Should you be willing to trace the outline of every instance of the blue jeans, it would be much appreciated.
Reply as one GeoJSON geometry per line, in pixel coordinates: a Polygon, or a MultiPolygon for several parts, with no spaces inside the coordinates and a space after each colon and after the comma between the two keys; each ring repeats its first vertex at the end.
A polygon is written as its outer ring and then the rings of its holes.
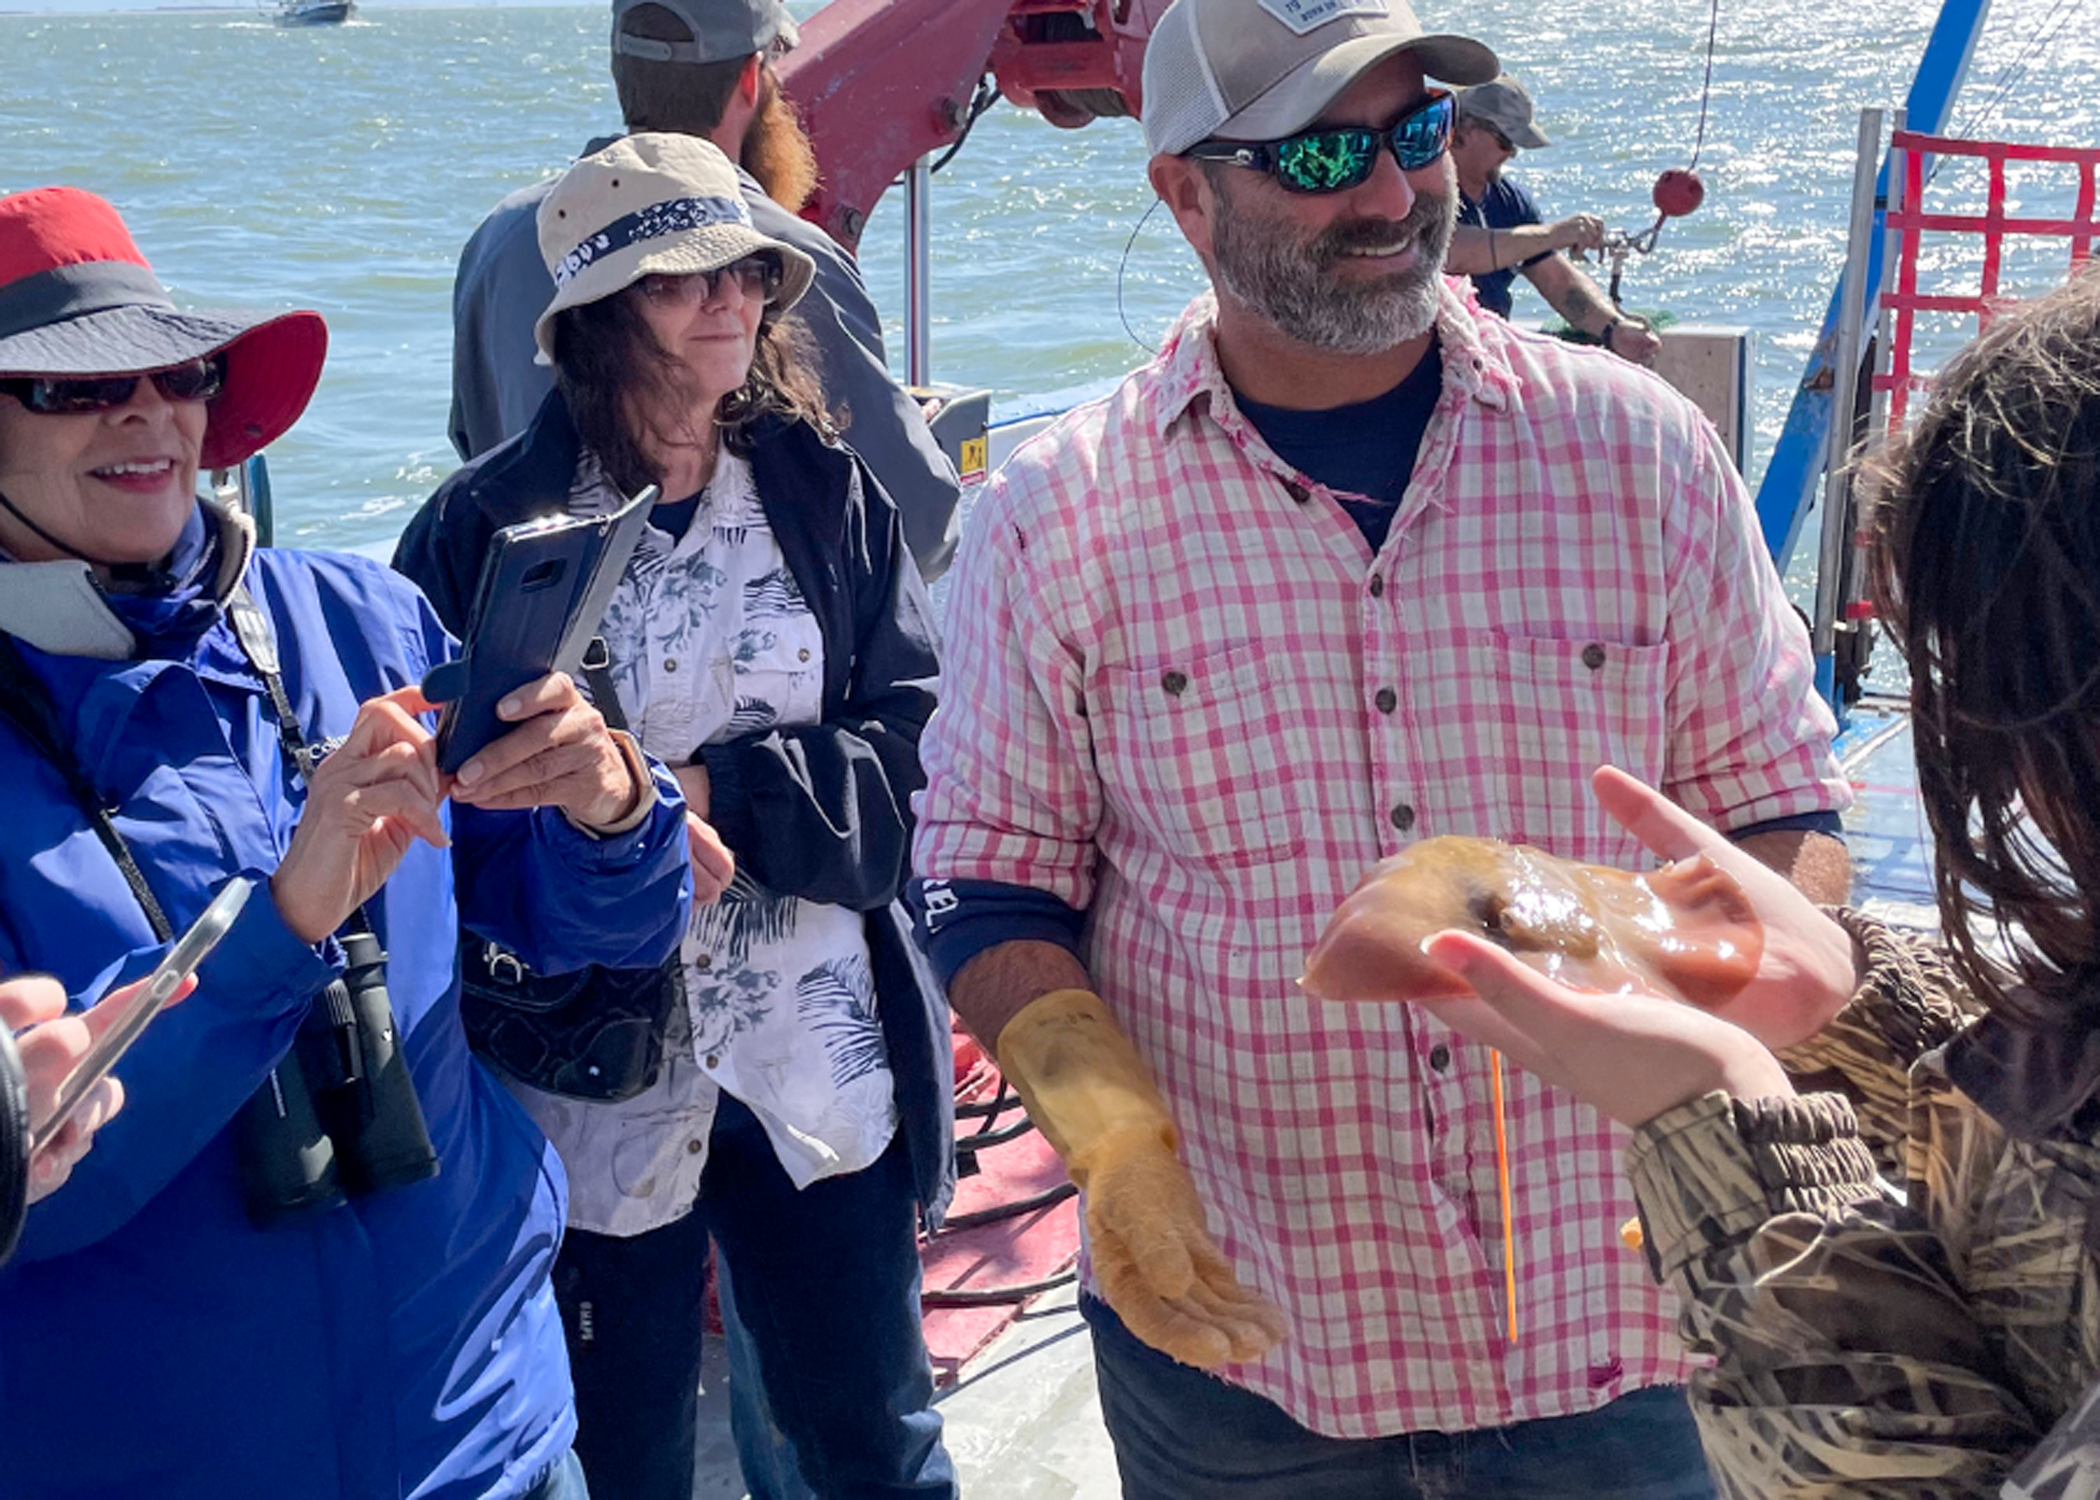
{"type": "Polygon", "coordinates": [[[1103,1302],[1083,1297],[1080,1306],[1093,1334],[1102,1412],[1114,1446],[1124,1500],[1592,1500],[1713,1500],[1715,1492],[1684,1394],[1674,1386],[1643,1389],[1586,1414],[1453,1434],[1427,1432],[1364,1440],[1336,1439],[1314,1434],[1264,1398],[1175,1361],[1137,1340],[1103,1302]]]}
{"type": "Polygon", "coordinates": [[[758,1375],[758,1352],[735,1310],[732,1273],[725,1258],[714,1262],[727,1353],[732,1438],[749,1500],[816,1500],[801,1474],[792,1446],[774,1420],[758,1375]]]}
{"type": "Polygon", "coordinates": [[[616,1500],[691,1500],[708,1239],[731,1270],[729,1302],[748,1339],[771,1419],[790,1446],[810,1489],[828,1500],[955,1500],[958,1489],[931,1402],[934,1382],[920,1326],[915,1192],[901,1134],[871,1167],[796,1190],[751,1111],[725,1093],[715,1119],[698,1207],[680,1221],[630,1239],[570,1231],[557,1262],[554,1280],[568,1335],[579,1417],[578,1451],[595,1490],[616,1500]]]}

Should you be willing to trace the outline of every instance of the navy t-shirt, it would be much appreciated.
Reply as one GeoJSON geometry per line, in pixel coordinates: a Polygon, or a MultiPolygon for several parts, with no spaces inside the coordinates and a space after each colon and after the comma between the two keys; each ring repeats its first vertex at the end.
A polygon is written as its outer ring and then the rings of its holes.
{"type": "Polygon", "coordinates": [[[1303,474],[1330,489],[1366,537],[1374,553],[1381,547],[1406,489],[1422,439],[1441,391],[1443,367],[1438,343],[1434,338],[1414,370],[1392,389],[1367,401],[1323,410],[1298,410],[1262,404],[1237,395],[1239,408],[1273,451],[1303,474]]]}
{"type": "MultiPolygon", "coordinates": [[[[1458,224],[1500,230],[1544,223],[1542,212],[1525,189],[1504,177],[1491,183],[1477,202],[1461,193],[1458,224]]],[[[1512,283],[1519,270],[1544,259],[1554,252],[1548,251],[1496,271],[1471,276],[1482,308],[1507,319],[1513,308],[1512,283]]]]}

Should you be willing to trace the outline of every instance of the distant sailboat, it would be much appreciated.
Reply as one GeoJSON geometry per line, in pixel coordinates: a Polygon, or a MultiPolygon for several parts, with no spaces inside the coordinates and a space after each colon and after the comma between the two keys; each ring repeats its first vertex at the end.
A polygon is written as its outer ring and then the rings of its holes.
{"type": "Polygon", "coordinates": [[[309,26],[342,23],[355,13],[355,0],[277,0],[273,12],[278,24],[286,26],[309,26]]]}

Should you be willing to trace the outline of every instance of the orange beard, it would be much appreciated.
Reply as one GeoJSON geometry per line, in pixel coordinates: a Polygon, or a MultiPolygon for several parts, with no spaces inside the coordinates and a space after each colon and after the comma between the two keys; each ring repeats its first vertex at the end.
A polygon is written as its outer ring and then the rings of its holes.
{"type": "Polygon", "coordinates": [[[768,72],[764,75],[766,92],[751,120],[740,151],[740,164],[756,179],[766,195],[792,213],[799,213],[813,195],[819,179],[818,165],[810,140],[800,125],[796,112],[768,72]]]}
{"type": "Polygon", "coordinates": [[[1374,869],[1334,914],[1310,956],[1300,985],[1315,998],[1348,1002],[1432,999],[1471,993],[1457,974],[1425,956],[1421,944],[1437,931],[1455,929],[1485,936],[1557,982],[1596,992],[1647,992],[1711,1007],[1731,998],[1755,975],[1762,952],[1762,927],[1739,884],[1701,856],[1643,875],[1562,860],[1529,847],[1476,838],[1442,837],[1423,841],[1374,869]]]}

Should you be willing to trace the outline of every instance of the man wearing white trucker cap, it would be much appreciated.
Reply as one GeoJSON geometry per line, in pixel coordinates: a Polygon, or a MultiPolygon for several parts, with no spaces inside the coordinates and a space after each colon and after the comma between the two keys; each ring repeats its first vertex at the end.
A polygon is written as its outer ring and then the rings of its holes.
{"type": "Polygon", "coordinates": [[[1765,556],[1743,486],[1698,411],[1651,376],[1601,352],[1517,331],[1463,298],[1440,274],[1454,218],[1449,98],[1426,82],[1482,83],[1498,73],[1486,46],[1425,30],[1400,0],[1176,0],[1152,36],[1143,82],[1150,179],[1211,278],[1151,363],[1017,452],[991,484],[961,551],[914,853],[921,938],[964,1020],[989,1043],[1086,1195],[1088,1296],[1103,1407],[1130,1500],[1601,1496],[1670,1500],[1713,1493],[1681,1386],[1692,1373],[1669,1301],[1617,1236],[1635,1206],[1618,1170],[1626,1135],[1567,1095],[1511,1070],[1413,1005],[1322,1005],[1294,983],[1323,923],[1373,864],[1432,834],[1492,835],[1627,868],[1647,861],[1588,793],[1598,763],[1626,765],[1833,900],[1845,884],[1834,811],[1847,799],[1801,629],[1765,556]],[[1497,1165],[1498,1100],[1509,1147],[1508,1237],[1497,1165]]]}
{"type": "Polygon", "coordinates": [[[1504,175],[1504,167],[1521,150],[1543,149],[1552,143],[1535,123],[1531,97],[1518,80],[1506,73],[1487,83],[1459,91],[1450,153],[1460,193],[1459,220],[1446,261],[1447,271],[1470,276],[1482,306],[1506,319],[1513,312],[1510,284],[1520,272],[1568,325],[1635,363],[1652,365],[1661,347],[1661,339],[1642,321],[1623,314],[1563,252],[1599,248],[1605,229],[1599,217],[1584,212],[1548,224],[1527,190],[1504,175]]]}

